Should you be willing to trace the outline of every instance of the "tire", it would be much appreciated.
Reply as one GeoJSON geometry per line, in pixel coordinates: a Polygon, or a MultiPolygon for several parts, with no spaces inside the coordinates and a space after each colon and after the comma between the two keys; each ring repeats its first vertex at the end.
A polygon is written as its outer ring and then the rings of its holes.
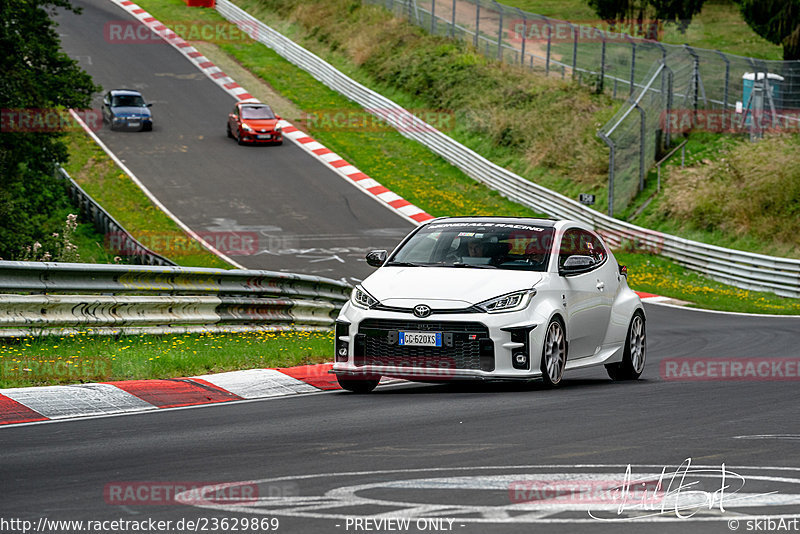
{"type": "Polygon", "coordinates": [[[241,132],[240,132],[238,137],[237,139],[237,143],[240,145],[245,145],[245,143],[242,139],[241,132]]]}
{"type": "Polygon", "coordinates": [[[230,128],[230,125],[229,122],[226,126],[226,133],[228,138],[234,138],[230,128]]]}
{"type": "Polygon", "coordinates": [[[378,385],[380,378],[356,379],[351,378],[349,379],[337,376],[337,380],[342,389],[359,394],[365,394],[371,392],[378,385]]]}
{"type": "Polygon", "coordinates": [[[631,320],[627,334],[623,357],[621,362],[605,365],[609,378],[616,381],[633,380],[638,379],[642,373],[644,368],[646,357],[646,337],[645,320],[643,314],[637,310],[631,320]]]}
{"type": "Polygon", "coordinates": [[[567,346],[563,324],[559,319],[553,318],[548,325],[543,346],[540,368],[542,372],[542,378],[545,386],[550,388],[558,386],[562,382],[567,353],[567,346]]]}

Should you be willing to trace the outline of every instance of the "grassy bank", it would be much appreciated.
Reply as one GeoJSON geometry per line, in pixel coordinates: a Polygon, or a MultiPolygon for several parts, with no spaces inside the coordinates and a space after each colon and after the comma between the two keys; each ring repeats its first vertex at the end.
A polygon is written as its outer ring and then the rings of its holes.
{"type": "Polygon", "coordinates": [[[0,388],[36,386],[122,380],[168,378],[200,375],[241,369],[283,367],[328,361],[333,353],[333,332],[215,333],[156,336],[152,335],[126,336],[94,336],[88,331],[75,335],[5,340],[0,346],[0,388]]]}
{"type": "MultiPolygon", "coordinates": [[[[183,266],[227,268],[231,266],[204,248],[196,241],[190,237],[171,219],[148,199],[139,187],[121,170],[89,136],[82,131],[70,132],[66,139],[70,155],[70,161],[64,166],[73,179],[125,228],[145,246],[183,266]]],[[[113,257],[119,252],[110,251],[100,263],[113,263],[113,257]]]]}
{"type": "MultiPolygon", "coordinates": [[[[516,215],[532,214],[528,210],[510,202],[470,179],[418,144],[403,137],[393,131],[366,131],[350,128],[312,130],[315,137],[368,174],[435,216],[473,214],[516,215]],[[475,191],[467,200],[458,201],[465,191],[475,191]]],[[[697,306],[723,310],[762,313],[800,313],[799,301],[778,297],[769,293],[742,291],[707,279],[660,258],[639,254],[623,254],[619,259],[630,267],[632,286],[637,289],[690,301],[697,306]]],[[[219,48],[211,47],[203,51],[216,63],[234,60],[268,83],[271,89],[287,99],[305,115],[318,109],[340,109],[360,113],[360,108],[327,88],[262,45],[247,40],[233,43],[217,43],[219,48]],[[218,61],[214,54],[228,54],[218,61]]],[[[141,0],[140,4],[161,21],[222,21],[221,17],[213,10],[190,10],[179,0],[141,0]]],[[[419,101],[395,89],[383,93],[406,107],[420,109],[419,101]]],[[[351,64],[345,65],[342,54],[326,54],[349,75],[358,69],[351,64]]],[[[314,52],[325,53],[319,43],[314,52]]],[[[297,117],[286,117],[294,122],[301,122],[297,117]]]]}

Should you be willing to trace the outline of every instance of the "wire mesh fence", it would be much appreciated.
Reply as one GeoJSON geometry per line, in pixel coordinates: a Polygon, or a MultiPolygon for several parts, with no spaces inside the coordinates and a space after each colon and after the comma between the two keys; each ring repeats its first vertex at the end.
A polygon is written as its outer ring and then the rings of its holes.
{"type": "Polygon", "coordinates": [[[647,172],[676,138],[690,131],[702,130],[720,133],[746,133],[754,140],[769,131],[800,132],[800,61],[770,61],[731,55],[718,51],[662,43],[657,40],[661,29],[657,22],[643,22],[633,29],[638,36],[550,18],[487,0],[362,0],[366,4],[381,5],[432,33],[470,42],[487,57],[563,78],[570,77],[579,83],[627,101],[615,116],[599,130],[598,135],[609,147],[609,215],[625,209],[644,186],[647,172]]]}

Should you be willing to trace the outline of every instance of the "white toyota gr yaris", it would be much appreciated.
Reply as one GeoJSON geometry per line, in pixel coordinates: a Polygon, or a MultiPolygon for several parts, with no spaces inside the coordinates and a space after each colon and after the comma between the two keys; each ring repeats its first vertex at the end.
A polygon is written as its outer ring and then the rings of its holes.
{"type": "Polygon", "coordinates": [[[640,298],[627,286],[626,268],[619,265],[600,237],[587,226],[572,221],[495,217],[461,217],[435,219],[411,232],[392,253],[373,251],[367,255],[367,263],[380,268],[355,288],[336,321],[334,373],[343,389],[365,393],[375,388],[382,376],[437,382],[459,379],[528,380],[541,377],[547,387],[560,384],[565,370],[603,364],[613,380],[637,379],[645,365],[645,316],[640,298]]]}

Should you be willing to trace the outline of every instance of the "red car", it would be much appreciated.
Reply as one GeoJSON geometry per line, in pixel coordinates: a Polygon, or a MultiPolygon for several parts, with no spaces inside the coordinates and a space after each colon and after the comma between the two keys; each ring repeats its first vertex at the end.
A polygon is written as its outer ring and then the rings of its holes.
{"type": "Polygon", "coordinates": [[[282,131],[278,123],[281,119],[267,104],[240,102],[235,105],[233,111],[228,115],[227,130],[228,137],[235,138],[240,145],[247,143],[261,144],[262,143],[278,145],[282,144],[282,131]]]}

